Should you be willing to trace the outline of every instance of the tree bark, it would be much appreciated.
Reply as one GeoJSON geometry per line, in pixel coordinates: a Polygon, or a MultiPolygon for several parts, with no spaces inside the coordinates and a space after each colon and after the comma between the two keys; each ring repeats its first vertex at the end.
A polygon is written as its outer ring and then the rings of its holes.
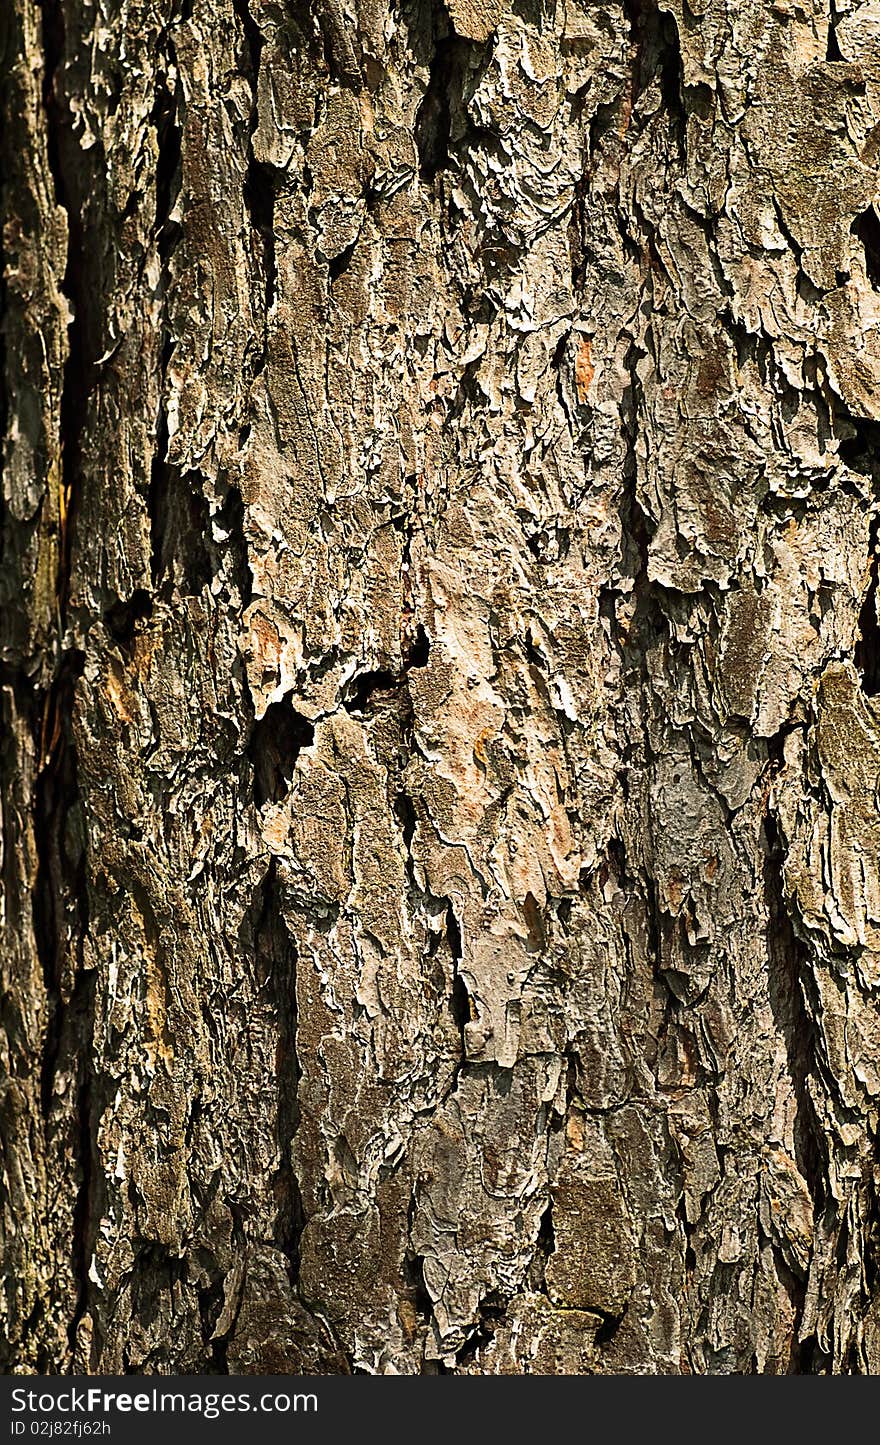
{"type": "Polygon", "coordinates": [[[880,1373],[877,1132],[880,1095],[880,636],[876,603],[880,469],[880,3],[758,0],[7,0],[3,8],[2,249],[2,980],[0,1365],[16,1372],[880,1373]]]}

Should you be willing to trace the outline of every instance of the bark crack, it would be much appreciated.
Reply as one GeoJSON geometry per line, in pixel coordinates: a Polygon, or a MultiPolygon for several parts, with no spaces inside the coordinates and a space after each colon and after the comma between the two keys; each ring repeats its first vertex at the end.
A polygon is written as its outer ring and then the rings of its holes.
{"type": "MultiPolygon", "coordinates": [[[[813,1203],[814,1220],[817,1224],[831,1196],[828,1181],[828,1144],[811,1095],[810,1077],[819,1070],[819,1038],[814,1012],[819,1000],[811,998],[809,956],[794,927],[786,898],[784,878],[785,847],[772,804],[768,799],[763,825],[764,845],[764,893],[767,916],[768,979],[770,1003],[777,1028],[784,1043],[796,1105],[794,1136],[796,1162],[813,1203]]],[[[806,1280],[789,1269],[780,1274],[796,1308],[791,1367],[792,1373],[810,1373],[809,1363],[816,1345],[816,1339],[799,1339],[806,1303],[806,1280]]],[[[784,740],[790,728],[775,735],[767,744],[771,779],[784,768],[784,740]]]]}
{"type": "Polygon", "coordinates": [[[878,618],[878,563],[880,559],[880,516],[876,515],[871,520],[869,531],[868,563],[869,583],[858,619],[859,636],[855,650],[855,665],[860,674],[863,692],[871,698],[880,694],[880,622],[878,618]]]}
{"type": "MultiPolygon", "coordinates": [[[[176,503],[185,500],[180,469],[170,464],[168,458],[169,437],[166,394],[168,368],[176,345],[168,312],[168,301],[173,282],[172,260],[182,237],[182,227],[173,215],[181,183],[182,144],[183,130],[180,118],[182,99],[178,80],[172,92],[164,79],[159,85],[150,119],[155,131],[157,148],[153,234],[159,258],[162,313],[158,375],[159,403],[155,426],[155,442],[147,500],[151,539],[151,581],[155,591],[165,582],[169,595],[173,584],[171,541],[176,503]]],[[[203,536],[207,524],[206,507],[201,516],[194,515],[191,507],[184,507],[194,535],[203,536]]],[[[169,36],[166,70],[176,69],[176,52],[169,36]]]]}
{"type": "Polygon", "coordinates": [[[246,0],[234,0],[233,8],[242,28],[248,50],[248,74],[252,95],[248,142],[248,166],[243,192],[243,199],[249,215],[253,232],[259,239],[262,250],[264,297],[263,351],[257,366],[257,375],[265,367],[268,357],[268,331],[269,317],[276,299],[278,284],[274,223],[275,201],[277,185],[273,169],[258,160],[254,150],[254,137],[259,124],[259,75],[265,39],[253,16],[246,0]]]}
{"type": "Polygon", "coordinates": [[[71,1347],[88,1301],[92,1195],[95,1186],[92,1143],[94,1127],[93,1082],[90,1041],[93,1024],[94,982],[85,975],[84,941],[89,927],[89,906],[73,726],[77,677],[81,676],[86,658],[68,635],[73,533],[82,486],[82,442],[95,376],[97,321],[91,310],[100,291],[90,270],[83,217],[83,183],[75,170],[79,149],[73,129],[73,114],[63,81],[67,36],[61,0],[40,0],[44,59],[43,100],[46,119],[47,157],[57,203],[67,217],[67,259],[61,290],[71,308],[59,411],[61,469],[58,497],[46,499],[58,516],[58,560],[55,581],[56,620],[48,682],[39,705],[38,758],[33,793],[33,827],[37,865],[33,886],[34,939],[42,969],[47,1008],[39,1090],[48,1137],[59,1105],[55,1086],[62,1056],[76,1075],[72,1151],[79,1177],[73,1208],[72,1263],[78,1294],[68,1336],[71,1347]]]}

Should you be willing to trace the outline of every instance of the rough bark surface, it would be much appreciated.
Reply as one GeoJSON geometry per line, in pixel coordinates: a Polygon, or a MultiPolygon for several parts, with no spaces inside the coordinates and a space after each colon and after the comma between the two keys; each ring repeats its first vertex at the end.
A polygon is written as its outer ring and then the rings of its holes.
{"type": "Polygon", "coordinates": [[[876,601],[880,472],[880,3],[773,0],[7,0],[2,7],[2,544],[0,662],[2,825],[0,1365],[13,1371],[880,1373],[877,1132],[880,1084],[880,637],[876,601]]]}

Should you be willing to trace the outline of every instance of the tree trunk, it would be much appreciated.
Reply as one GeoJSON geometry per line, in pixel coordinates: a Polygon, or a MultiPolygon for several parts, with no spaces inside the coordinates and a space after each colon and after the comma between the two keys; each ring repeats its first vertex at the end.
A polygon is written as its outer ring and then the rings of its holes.
{"type": "Polygon", "coordinates": [[[2,1126],[0,1363],[18,1372],[880,1373],[877,1109],[880,1098],[880,638],[876,605],[880,414],[880,5],[803,0],[209,0],[7,0],[3,8],[2,711],[2,1126]]]}

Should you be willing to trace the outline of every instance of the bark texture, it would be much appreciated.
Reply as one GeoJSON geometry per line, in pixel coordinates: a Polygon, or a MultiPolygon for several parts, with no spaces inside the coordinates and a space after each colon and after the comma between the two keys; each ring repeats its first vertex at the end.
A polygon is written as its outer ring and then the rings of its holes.
{"type": "Polygon", "coordinates": [[[880,636],[876,604],[880,470],[880,5],[874,1],[658,0],[5,0],[2,10],[2,783],[1,1366],[39,1372],[880,1373],[877,1132],[880,1079],[880,636]]]}

